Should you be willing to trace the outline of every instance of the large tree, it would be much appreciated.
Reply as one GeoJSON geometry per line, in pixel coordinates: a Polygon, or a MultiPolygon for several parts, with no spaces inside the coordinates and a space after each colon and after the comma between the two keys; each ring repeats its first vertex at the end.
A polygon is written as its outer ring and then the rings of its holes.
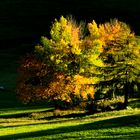
{"type": "Polygon", "coordinates": [[[83,28],[84,30],[83,24],[77,24],[73,19],[69,18],[67,19],[62,16],[59,20],[56,19],[51,28],[50,34],[50,38],[42,37],[40,44],[35,47],[35,52],[34,56],[35,60],[28,58],[23,61],[20,69],[21,77],[18,83],[18,87],[17,89],[19,97],[24,98],[24,101],[31,101],[37,97],[44,98],[51,101],[55,101],[55,103],[65,103],[65,105],[76,105],[83,101],[84,102],[94,98],[94,94],[95,92],[93,84],[94,84],[94,79],[92,75],[94,68],[98,63],[97,57],[99,56],[98,48],[102,48],[102,44],[99,38],[94,29],[98,28],[95,22],[92,31],[89,27],[90,35],[86,39],[83,33],[83,28]],[[92,41],[91,38],[95,38],[92,41]],[[38,70],[36,74],[36,69],[38,70]],[[39,69],[40,73],[38,71],[39,69]]]}
{"type": "Polygon", "coordinates": [[[100,75],[101,78],[99,83],[98,84],[99,87],[102,87],[102,91],[101,89],[99,90],[105,93],[109,93],[111,95],[115,95],[120,94],[124,95],[124,106],[126,109],[128,102],[128,96],[133,93],[132,92],[135,84],[136,85],[139,81],[140,67],[140,41],[136,37],[131,31],[128,25],[115,19],[111,21],[101,25],[99,25],[100,38],[104,43],[103,47],[103,51],[100,56],[100,57],[104,63],[104,67],[99,67],[100,75]]]}

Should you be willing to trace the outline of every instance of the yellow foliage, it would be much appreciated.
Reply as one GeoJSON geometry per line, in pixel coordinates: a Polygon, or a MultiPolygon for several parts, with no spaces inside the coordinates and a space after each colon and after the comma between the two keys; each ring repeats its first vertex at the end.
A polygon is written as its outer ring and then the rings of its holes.
{"type": "Polygon", "coordinates": [[[76,84],[82,84],[80,85],[84,84],[82,85],[87,84],[92,84],[92,81],[90,80],[91,79],[80,75],[75,75],[74,78],[74,80],[76,84]]]}
{"type": "Polygon", "coordinates": [[[73,76],[75,77],[69,76],[67,76],[63,73],[57,73],[53,81],[49,84],[48,88],[44,92],[47,98],[53,100],[59,100],[67,102],[72,102],[72,97],[77,96],[75,97],[81,98],[81,97],[85,100],[87,99],[90,94],[91,99],[92,98],[94,98],[94,88],[92,84],[91,85],[91,80],[88,79],[88,78],[78,75],[73,76]],[[75,96],[70,96],[73,94],[75,96]]]}
{"type": "Polygon", "coordinates": [[[37,52],[40,54],[44,53],[44,47],[40,46],[42,45],[39,45],[35,46],[36,53],[37,52]]]}
{"type": "Polygon", "coordinates": [[[91,37],[96,38],[100,37],[99,36],[99,30],[95,21],[94,22],[94,19],[92,23],[88,23],[88,29],[90,33],[91,37]]]}
{"type": "Polygon", "coordinates": [[[94,98],[94,93],[95,93],[93,85],[92,86],[93,82],[92,79],[79,75],[75,75],[74,77],[75,91],[74,89],[75,94],[79,94],[82,95],[83,99],[87,99],[88,95],[90,95],[90,97],[94,98]]]}
{"type": "Polygon", "coordinates": [[[121,38],[122,40],[122,38],[124,39],[128,37],[129,36],[133,36],[133,32],[132,34],[131,31],[129,27],[124,23],[119,21],[116,19],[112,20],[111,22],[107,22],[103,24],[101,24],[99,25],[99,29],[100,39],[104,42],[113,40],[117,40],[121,38]]]}
{"type": "Polygon", "coordinates": [[[80,54],[80,50],[79,45],[81,41],[80,40],[80,26],[76,25],[76,23],[75,23],[71,20],[69,20],[65,18],[62,16],[61,16],[59,21],[57,20],[55,20],[54,24],[53,22],[52,28],[50,34],[51,32],[52,41],[54,41],[54,43],[52,43],[52,47],[50,48],[53,48],[54,46],[55,51],[58,50],[58,52],[65,53],[71,53],[72,50],[72,53],[76,54],[80,54]]]}

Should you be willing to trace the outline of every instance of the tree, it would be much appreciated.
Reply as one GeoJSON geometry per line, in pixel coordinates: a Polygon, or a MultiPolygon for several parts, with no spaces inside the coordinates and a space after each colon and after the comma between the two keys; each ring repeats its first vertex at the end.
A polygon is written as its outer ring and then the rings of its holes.
{"type": "Polygon", "coordinates": [[[20,74],[22,75],[18,83],[18,89],[17,87],[18,95],[22,101],[24,97],[25,99],[24,101],[34,101],[38,96],[45,99],[49,101],[53,101],[60,104],[57,104],[57,108],[66,104],[66,107],[71,106],[78,105],[82,102],[86,102],[90,99],[94,99],[94,94],[95,92],[93,84],[93,79],[86,73],[90,73],[89,69],[87,66],[91,65],[94,61],[93,59],[95,59],[92,54],[94,46],[98,44],[97,42],[91,41],[91,43],[87,48],[82,34],[82,30],[83,30],[82,26],[77,24],[73,19],[67,19],[62,16],[59,21],[56,18],[55,21],[52,25],[50,33],[51,38],[50,39],[46,37],[41,37],[41,43],[35,47],[35,51],[34,58],[27,57],[22,63],[20,69],[20,74]],[[38,81],[35,85],[32,81],[32,79],[38,79],[38,81]],[[36,66],[39,71],[39,75],[36,74],[36,66]],[[24,92],[23,88],[26,89],[30,89],[24,92]],[[44,69],[40,64],[45,66],[44,69]],[[45,74],[43,74],[45,70],[45,74]],[[22,78],[25,76],[26,78],[22,78]],[[28,96],[28,100],[26,99],[28,96]]]}
{"type": "Polygon", "coordinates": [[[124,106],[126,109],[128,102],[128,97],[134,87],[132,87],[132,83],[137,83],[139,78],[138,79],[140,72],[140,42],[131,31],[128,25],[115,19],[110,22],[108,22],[99,26],[100,38],[104,43],[103,47],[103,51],[100,56],[100,57],[104,63],[104,66],[99,68],[101,79],[99,83],[98,82],[98,86],[100,85],[102,88],[102,92],[106,93],[110,93],[110,91],[115,94],[119,93],[120,94],[122,93],[125,97],[124,106]]]}

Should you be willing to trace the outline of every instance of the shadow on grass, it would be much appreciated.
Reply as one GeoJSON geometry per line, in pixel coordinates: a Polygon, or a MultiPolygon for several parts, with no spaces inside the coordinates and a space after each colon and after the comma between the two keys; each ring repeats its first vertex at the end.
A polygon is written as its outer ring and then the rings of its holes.
{"type": "MultiPolygon", "coordinates": [[[[42,130],[33,132],[22,133],[9,135],[4,136],[0,136],[0,140],[13,139],[31,138],[36,138],[46,136],[51,136],[49,137],[60,134],[62,138],[64,138],[63,135],[64,133],[66,138],[66,134],[73,132],[77,132],[95,130],[110,129],[114,128],[127,127],[131,127],[129,128],[136,127],[140,127],[140,115],[132,115],[130,116],[126,116],[110,119],[102,120],[95,122],[91,123],[83,124],[72,126],[67,126],[51,129],[42,130]]],[[[140,138],[140,130],[135,132],[123,132],[125,131],[116,132],[109,130],[107,131],[102,131],[100,134],[100,136],[109,136],[118,138],[118,137],[122,139],[123,138],[132,138],[133,136],[133,139],[140,138]]],[[[94,133],[91,133],[90,137],[95,138],[97,137],[93,135],[95,134],[94,133]]],[[[84,139],[85,138],[81,135],[80,135],[76,137],[84,139]]],[[[55,139],[57,139],[56,136],[55,139]]],[[[67,138],[69,138],[68,136],[67,138]]],[[[59,137],[58,139],[60,139],[59,137]]]]}
{"type": "MultiPolygon", "coordinates": [[[[15,127],[30,126],[34,126],[46,124],[62,123],[66,122],[79,121],[80,118],[82,120],[80,121],[85,120],[81,118],[90,114],[87,112],[88,113],[84,112],[86,113],[74,113],[66,115],[60,116],[50,116],[39,119],[36,120],[44,120],[48,122],[31,123],[27,124],[17,125],[11,126],[13,125],[9,126],[0,126],[0,128],[10,128],[14,127],[15,129],[15,127]],[[61,119],[62,117],[62,121],[61,119]]],[[[26,116],[27,114],[29,118],[30,113],[24,113],[23,115],[26,116]]],[[[21,115],[23,114],[18,114],[17,113],[17,117],[21,115]]],[[[14,113],[13,117],[15,115],[14,113]]],[[[49,109],[48,112],[50,111],[49,109]]],[[[9,118],[8,115],[7,117],[9,118]]],[[[14,118],[16,118],[15,116],[14,118]]],[[[96,118],[95,116],[94,118],[96,118]]]]}
{"type": "Polygon", "coordinates": [[[16,118],[27,117],[32,113],[18,113],[16,114],[11,114],[1,115],[0,118],[8,119],[9,118],[16,118]]]}
{"type": "Polygon", "coordinates": [[[61,115],[54,116],[56,115],[46,117],[41,119],[42,120],[51,120],[61,118],[81,118],[91,114],[92,113],[86,112],[82,112],[84,113],[74,113],[61,115]]]}
{"type": "Polygon", "coordinates": [[[138,98],[138,99],[133,101],[129,101],[129,106],[133,108],[140,108],[140,98],[138,98]]]}
{"type": "Polygon", "coordinates": [[[29,108],[25,107],[26,108],[22,107],[20,108],[12,108],[4,109],[0,109],[0,114],[0,118],[15,118],[28,117],[33,113],[39,113],[46,112],[46,113],[54,110],[54,108],[52,107],[47,107],[49,108],[45,107],[27,107],[29,108]],[[36,109],[40,109],[39,110],[35,112],[36,109]],[[4,114],[1,113],[2,112],[4,112],[4,114]],[[5,113],[6,112],[8,113],[5,113]]]}
{"type": "Polygon", "coordinates": [[[44,113],[44,115],[47,115],[42,118],[36,118],[34,119],[45,120],[50,120],[62,118],[81,118],[87,115],[88,115],[92,114],[88,112],[76,113],[74,113],[66,114],[62,112],[60,112],[60,114],[55,115],[55,113],[53,113],[54,109],[53,107],[45,108],[47,107],[43,108],[44,107],[40,108],[39,107],[37,108],[30,107],[28,108],[15,108],[0,110],[0,119],[1,118],[7,119],[8,118],[15,118],[28,117],[35,118],[32,116],[32,112],[33,113],[44,113]],[[39,110],[35,112],[34,112],[35,110],[36,109],[41,109],[39,110]],[[1,112],[4,112],[7,111],[7,113],[3,114],[1,112]],[[14,111],[16,113],[13,113],[14,111]],[[20,110],[25,110],[23,111],[20,110]],[[10,113],[11,111],[12,113],[10,113]]]}

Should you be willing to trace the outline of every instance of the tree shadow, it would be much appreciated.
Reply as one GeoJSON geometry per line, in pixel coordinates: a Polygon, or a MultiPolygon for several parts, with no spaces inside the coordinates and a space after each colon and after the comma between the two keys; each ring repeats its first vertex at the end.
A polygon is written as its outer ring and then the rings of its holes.
{"type": "MultiPolygon", "coordinates": [[[[10,128],[15,127],[13,128],[17,127],[28,126],[32,126],[36,125],[35,126],[44,124],[48,124],[61,123],[68,122],[72,121],[70,122],[74,121],[78,121],[80,119],[81,121],[85,119],[83,118],[82,120],[82,117],[84,117],[88,115],[90,115],[90,113],[86,112],[84,113],[73,113],[65,115],[59,116],[50,116],[39,119],[35,119],[38,120],[42,120],[47,122],[35,123],[23,124],[11,126],[0,126],[0,128],[10,128]]],[[[18,114],[19,116],[23,114],[18,114]]],[[[94,118],[96,118],[95,116],[94,118]]]]}
{"type": "Polygon", "coordinates": [[[133,101],[129,101],[129,104],[127,105],[129,105],[133,108],[140,108],[140,98],[138,98],[138,99],[133,101]]]}
{"type": "MultiPolygon", "coordinates": [[[[31,116],[32,113],[36,113],[34,111],[36,109],[33,108],[10,108],[6,110],[9,111],[11,110],[13,112],[15,111],[19,111],[21,109],[25,109],[23,110],[27,112],[23,112],[19,113],[17,112],[16,114],[16,112],[12,114],[0,114],[0,118],[5,118],[3,119],[12,118],[16,118],[27,117],[31,116]],[[31,109],[33,109],[33,111],[31,111],[31,109]]],[[[53,108],[49,108],[43,111],[41,110],[42,111],[37,111],[37,113],[41,113],[46,112],[46,113],[55,110],[53,108]]],[[[3,109],[2,111],[4,111],[3,109]]]]}
{"type": "Polygon", "coordinates": [[[91,114],[92,113],[86,112],[82,112],[84,113],[74,113],[62,115],[60,115],[62,114],[58,115],[54,116],[56,115],[46,117],[41,119],[42,120],[50,120],[62,118],[81,118],[91,114]]]}
{"type": "Polygon", "coordinates": [[[17,114],[11,114],[1,115],[0,118],[6,119],[10,118],[8,119],[12,118],[16,118],[27,117],[32,113],[19,113],[17,114]]]}
{"type": "MultiPolygon", "coordinates": [[[[124,127],[131,127],[129,128],[136,127],[140,127],[140,114],[139,114],[137,115],[126,116],[109,119],[97,121],[92,123],[83,124],[72,126],[67,126],[51,129],[42,130],[33,132],[28,132],[24,133],[14,134],[4,136],[0,136],[0,140],[12,139],[16,140],[15,139],[29,138],[33,138],[47,136],[51,136],[61,134],[65,134],[66,137],[66,133],[77,132],[92,130],[108,129],[124,127]]],[[[130,137],[136,138],[140,138],[140,129],[139,132],[132,133],[130,132],[119,132],[109,131],[105,132],[103,131],[101,135],[106,136],[106,135],[109,136],[115,137],[120,139],[124,138],[128,138],[127,139],[130,137]]],[[[93,135],[91,132],[91,137],[94,138],[96,138],[96,135],[95,137],[93,132],[93,135]]],[[[81,136],[77,136],[77,138],[81,138],[84,139],[82,135],[81,136]]],[[[58,139],[60,139],[59,137],[58,139]]]]}

